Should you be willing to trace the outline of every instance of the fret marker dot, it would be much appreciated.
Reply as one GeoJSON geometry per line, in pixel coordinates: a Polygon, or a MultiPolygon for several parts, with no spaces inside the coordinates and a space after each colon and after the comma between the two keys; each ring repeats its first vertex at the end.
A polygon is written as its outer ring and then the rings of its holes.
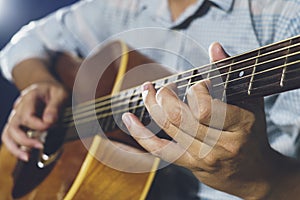
{"type": "Polygon", "coordinates": [[[239,73],[239,77],[245,76],[244,75],[244,71],[242,71],[239,73]]]}

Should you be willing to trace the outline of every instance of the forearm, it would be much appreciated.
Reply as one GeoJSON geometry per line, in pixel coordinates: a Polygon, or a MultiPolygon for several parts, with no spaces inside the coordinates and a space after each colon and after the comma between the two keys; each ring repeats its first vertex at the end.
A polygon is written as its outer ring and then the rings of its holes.
{"type": "Polygon", "coordinates": [[[53,76],[49,71],[46,63],[40,59],[39,59],[31,58],[33,59],[28,59],[23,61],[15,66],[12,72],[13,79],[15,83],[15,84],[19,90],[22,90],[27,87],[33,84],[40,82],[56,82],[56,80],[53,76]]]}

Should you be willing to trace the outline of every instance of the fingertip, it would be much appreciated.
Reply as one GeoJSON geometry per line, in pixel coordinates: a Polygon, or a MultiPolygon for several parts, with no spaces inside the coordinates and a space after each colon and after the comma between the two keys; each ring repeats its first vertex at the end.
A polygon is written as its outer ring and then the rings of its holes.
{"type": "Polygon", "coordinates": [[[27,153],[23,152],[19,155],[19,159],[24,160],[22,161],[28,162],[29,161],[29,157],[27,153]]]}
{"type": "Polygon", "coordinates": [[[35,142],[34,147],[38,149],[43,149],[44,147],[45,146],[41,143],[36,143],[35,142]]]}
{"type": "Polygon", "coordinates": [[[228,57],[228,55],[225,51],[221,44],[218,42],[214,42],[210,45],[209,50],[209,55],[211,62],[215,62],[226,58],[228,57]]]}
{"type": "Polygon", "coordinates": [[[142,84],[142,91],[146,91],[149,90],[152,85],[152,83],[148,81],[142,84]]]}
{"type": "Polygon", "coordinates": [[[131,120],[130,113],[125,113],[122,115],[122,119],[127,128],[129,129],[131,125],[131,120]]]}
{"type": "Polygon", "coordinates": [[[52,124],[56,122],[56,118],[55,114],[47,112],[45,112],[45,114],[43,116],[43,121],[47,123],[48,124],[52,124]]]}

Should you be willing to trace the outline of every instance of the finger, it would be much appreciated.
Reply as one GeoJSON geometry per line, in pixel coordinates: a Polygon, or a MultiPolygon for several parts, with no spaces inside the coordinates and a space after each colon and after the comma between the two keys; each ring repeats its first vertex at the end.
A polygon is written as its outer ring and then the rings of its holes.
{"type": "Polygon", "coordinates": [[[164,160],[169,162],[172,163],[175,161],[176,164],[185,166],[188,162],[189,163],[192,158],[191,157],[188,153],[186,153],[185,149],[182,149],[180,145],[168,140],[159,138],[155,136],[152,132],[145,127],[143,125],[133,114],[129,113],[125,113],[122,117],[124,123],[131,134],[136,141],[145,149],[152,154],[163,159],[164,160]]]}
{"type": "Polygon", "coordinates": [[[4,131],[2,135],[2,140],[5,145],[10,152],[15,156],[20,159],[26,161],[28,161],[29,155],[28,157],[28,153],[21,150],[18,146],[9,136],[9,134],[7,134],[7,130],[6,129],[8,128],[4,128],[4,131]]]}
{"type": "Polygon", "coordinates": [[[227,104],[219,100],[214,99],[210,96],[209,91],[207,85],[207,81],[200,81],[200,82],[192,86],[189,90],[187,95],[189,107],[193,114],[196,119],[201,123],[207,126],[222,130],[229,131],[233,132],[239,130],[241,127],[246,128],[250,128],[249,126],[253,120],[253,114],[243,109],[236,106],[227,104]]]}
{"type": "Polygon", "coordinates": [[[139,121],[133,114],[129,113],[125,113],[124,115],[123,113],[122,119],[128,130],[138,143],[142,145],[146,150],[154,154],[159,150],[163,148],[167,145],[174,142],[167,140],[158,138],[139,121]]]}
{"type": "Polygon", "coordinates": [[[225,52],[225,50],[223,48],[220,43],[216,42],[215,42],[211,44],[209,48],[209,54],[211,62],[215,62],[226,58],[230,56],[225,52]]]}
{"type": "MultiPolygon", "coordinates": [[[[172,124],[185,132],[187,132],[191,135],[194,135],[197,131],[198,125],[199,125],[198,121],[194,118],[188,106],[180,100],[174,91],[168,87],[164,87],[157,92],[156,96],[156,100],[166,115],[168,119],[172,124]]],[[[148,94],[145,98],[144,96],[145,101],[147,101],[147,98],[154,98],[149,95],[148,94]]],[[[157,113],[153,113],[154,115],[157,113]]]]}
{"type": "Polygon", "coordinates": [[[40,99],[35,96],[28,96],[21,98],[17,101],[20,101],[14,105],[16,105],[12,111],[9,118],[9,121],[11,121],[15,124],[21,125],[29,129],[42,131],[48,128],[48,125],[43,122],[38,116],[37,106],[40,104],[40,99]]]}
{"type": "Polygon", "coordinates": [[[180,100],[174,91],[169,87],[165,87],[160,89],[157,94],[151,83],[146,83],[143,88],[144,92],[143,93],[143,100],[148,111],[152,117],[161,128],[169,135],[174,139],[181,136],[175,136],[180,133],[179,129],[186,133],[183,134],[188,133],[193,138],[197,132],[199,127],[199,123],[195,119],[191,113],[188,106],[180,100]]]}
{"type": "Polygon", "coordinates": [[[20,146],[25,146],[30,148],[34,147],[35,148],[41,149],[43,148],[43,144],[39,141],[36,139],[32,139],[27,137],[26,133],[21,129],[17,127],[9,125],[7,130],[7,134],[9,134],[10,138],[14,141],[15,141],[16,144],[20,146]]]}
{"type": "Polygon", "coordinates": [[[45,123],[39,118],[32,114],[33,115],[24,116],[22,122],[23,120],[22,125],[25,127],[32,130],[43,131],[49,128],[49,125],[45,123]]]}
{"type": "MultiPolygon", "coordinates": [[[[182,115],[184,117],[180,117],[180,120],[173,119],[173,123],[167,116],[170,116],[176,109],[176,103],[173,103],[173,100],[182,106],[188,107],[180,102],[177,97],[173,92],[168,89],[161,91],[161,97],[155,97],[155,90],[151,84],[146,83],[143,86],[144,92],[146,88],[148,90],[143,93],[143,98],[146,107],[149,113],[159,126],[174,140],[184,149],[188,149],[191,145],[194,146],[201,146],[207,134],[209,129],[208,127],[198,123],[192,115],[191,115],[189,110],[182,113],[187,113],[185,114],[178,113],[178,115],[182,115]],[[156,99],[162,104],[162,107],[158,105],[156,99]],[[164,108],[169,106],[166,104],[170,104],[170,109],[164,108]],[[198,141],[195,141],[195,136],[198,141]],[[169,112],[170,114],[165,114],[169,112]]],[[[205,145],[215,145],[216,138],[215,134],[210,133],[205,145]]],[[[195,154],[194,157],[200,156],[198,155],[199,149],[194,152],[190,152],[190,154],[195,154]]],[[[177,110],[181,110],[178,107],[177,110]]],[[[194,147],[191,148],[194,149],[194,147]]]]}
{"type": "Polygon", "coordinates": [[[149,113],[158,125],[160,127],[172,138],[182,146],[182,148],[189,148],[195,138],[200,141],[206,144],[211,146],[215,145],[219,138],[222,131],[213,129],[210,130],[208,126],[198,123],[198,121],[191,113],[186,104],[182,103],[177,97],[174,92],[167,88],[162,90],[156,94],[155,90],[151,84],[146,83],[143,88],[144,89],[143,96],[143,100],[147,109],[149,113]],[[146,88],[148,91],[145,92],[146,88]]]}
{"type": "MultiPolygon", "coordinates": [[[[131,134],[138,143],[145,149],[152,154],[156,156],[161,158],[166,161],[172,163],[185,167],[192,170],[198,170],[212,171],[216,169],[214,165],[218,160],[223,158],[216,157],[216,151],[214,154],[214,147],[211,147],[199,141],[195,140],[191,143],[188,148],[184,148],[178,143],[156,137],[153,133],[144,127],[134,115],[130,113],[125,113],[122,118],[126,126],[131,134]]],[[[226,152],[222,154],[226,156],[226,152]]]]}

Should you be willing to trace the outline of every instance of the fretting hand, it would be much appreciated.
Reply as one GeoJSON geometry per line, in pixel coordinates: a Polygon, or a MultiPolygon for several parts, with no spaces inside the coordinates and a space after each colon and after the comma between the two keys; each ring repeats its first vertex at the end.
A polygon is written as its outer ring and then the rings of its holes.
{"type": "MultiPolygon", "coordinates": [[[[245,198],[265,198],[269,192],[275,174],[273,165],[276,159],[277,154],[270,148],[266,134],[263,100],[259,99],[253,101],[243,102],[240,107],[224,103],[219,100],[212,98],[208,89],[210,82],[206,80],[198,83],[190,88],[187,95],[188,101],[188,105],[179,100],[175,93],[172,89],[165,87],[156,92],[151,83],[145,83],[142,88],[143,92],[143,99],[146,107],[152,117],[155,121],[174,141],[170,141],[163,139],[157,137],[140,122],[133,114],[127,113],[123,115],[123,120],[132,136],[148,151],[157,156],[165,160],[185,167],[191,170],[199,180],[208,185],[217,189],[245,198]],[[224,118],[224,123],[222,120],[222,115],[224,118]]],[[[211,49],[212,62],[227,57],[219,44],[214,44],[211,49]]]]}

